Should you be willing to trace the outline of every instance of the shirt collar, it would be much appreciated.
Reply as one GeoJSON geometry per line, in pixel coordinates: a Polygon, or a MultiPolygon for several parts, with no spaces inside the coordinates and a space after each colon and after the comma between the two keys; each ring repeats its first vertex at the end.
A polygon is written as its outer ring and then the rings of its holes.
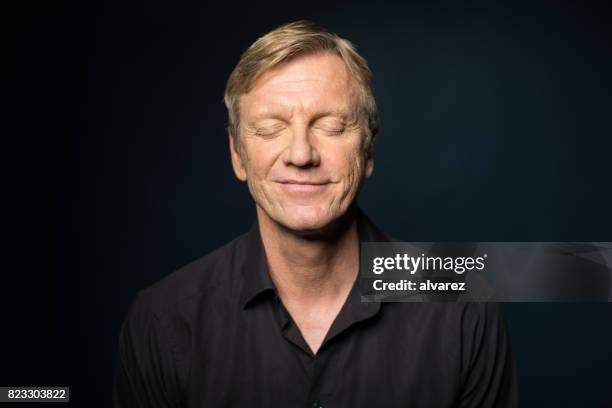
{"type": "MultiPolygon", "coordinates": [[[[242,271],[244,280],[240,299],[240,303],[243,309],[247,307],[258,299],[273,293],[276,294],[276,289],[269,274],[263,245],[260,234],[258,223],[256,221],[244,238],[245,252],[245,258],[243,262],[242,271]]],[[[386,242],[391,240],[359,209],[358,212],[358,233],[360,243],[365,242],[386,242]]],[[[380,306],[379,302],[366,303],[362,312],[369,314],[378,310],[380,306]]],[[[356,282],[349,296],[349,303],[359,302],[358,284],[356,282]]]]}
{"type": "Polygon", "coordinates": [[[269,274],[265,255],[265,251],[261,239],[258,223],[256,220],[248,233],[244,237],[245,252],[245,257],[242,263],[243,284],[240,301],[242,308],[246,308],[250,304],[257,298],[262,297],[267,293],[276,293],[276,289],[269,274]]]}

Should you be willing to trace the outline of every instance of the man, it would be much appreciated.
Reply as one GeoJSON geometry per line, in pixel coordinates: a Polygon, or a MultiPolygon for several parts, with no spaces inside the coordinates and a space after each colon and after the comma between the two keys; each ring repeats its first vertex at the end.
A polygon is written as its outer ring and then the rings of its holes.
{"type": "Polygon", "coordinates": [[[233,168],[238,179],[247,183],[256,205],[257,222],[250,232],[180,270],[138,295],[121,330],[119,363],[115,382],[114,407],[504,407],[516,405],[516,388],[506,329],[495,305],[443,303],[361,303],[357,284],[360,241],[386,241],[385,236],[357,209],[356,200],[361,184],[373,171],[372,147],[379,127],[369,68],[349,42],[308,22],[296,22],[280,27],[257,40],[242,56],[227,83],[225,101],[229,114],[229,145],[233,168]]]}

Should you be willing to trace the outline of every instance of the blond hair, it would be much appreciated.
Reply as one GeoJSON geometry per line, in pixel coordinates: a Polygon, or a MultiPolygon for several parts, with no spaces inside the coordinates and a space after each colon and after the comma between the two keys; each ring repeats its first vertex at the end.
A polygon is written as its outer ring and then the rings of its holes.
{"type": "Polygon", "coordinates": [[[378,111],[374,94],[372,74],[365,59],[358,54],[351,42],[308,21],[302,20],[283,25],[260,37],[242,54],[238,63],[230,75],[226,85],[224,99],[229,118],[228,128],[236,144],[239,144],[239,96],[249,92],[252,86],[263,73],[270,69],[299,56],[324,52],[329,52],[338,55],[344,63],[350,76],[355,80],[360,91],[359,106],[359,114],[364,132],[363,147],[368,157],[372,154],[373,141],[378,131],[378,111]]]}

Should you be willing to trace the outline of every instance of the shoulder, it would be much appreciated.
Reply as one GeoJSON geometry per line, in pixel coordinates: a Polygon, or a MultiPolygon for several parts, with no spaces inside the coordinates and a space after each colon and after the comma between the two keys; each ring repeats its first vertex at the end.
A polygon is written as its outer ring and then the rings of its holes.
{"type": "Polygon", "coordinates": [[[437,310],[449,320],[454,321],[456,325],[463,335],[470,337],[475,333],[479,333],[484,330],[488,330],[501,324],[503,325],[503,313],[500,304],[493,302],[444,302],[442,303],[437,303],[437,310]]]}
{"type": "Polygon", "coordinates": [[[445,343],[451,348],[458,345],[466,345],[492,333],[497,332],[505,327],[502,311],[500,305],[496,303],[464,302],[411,302],[385,303],[385,313],[389,311],[389,318],[398,324],[393,326],[397,328],[405,335],[410,336],[415,330],[432,338],[436,338],[445,343]]]}
{"type": "Polygon", "coordinates": [[[183,307],[183,305],[195,302],[208,294],[220,291],[226,293],[241,283],[241,276],[244,248],[245,244],[243,239],[245,235],[241,235],[232,241],[202,257],[197,259],[182,267],[155,283],[139,291],[132,304],[132,308],[157,317],[167,315],[183,307]]]}
{"type": "Polygon", "coordinates": [[[469,302],[464,304],[463,305],[462,312],[464,323],[469,328],[476,330],[494,326],[503,325],[503,313],[501,305],[495,302],[469,302]]]}

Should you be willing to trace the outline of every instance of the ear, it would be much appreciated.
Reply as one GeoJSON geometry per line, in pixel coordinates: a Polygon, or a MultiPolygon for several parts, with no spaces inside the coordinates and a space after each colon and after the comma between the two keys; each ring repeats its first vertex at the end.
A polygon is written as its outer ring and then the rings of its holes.
{"type": "Polygon", "coordinates": [[[370,156],[366,161],[365,177],[368,178],[371,176],[374,170],[374,162],[373,157],[370,156]]]}
{"type": "Polygon", "coordinates": [[[372,135],[370,145],[370,150],[367,155],[366,162],[365,174],[366,178],[370,177],[372,174],[374,170],[374,165],[373,152],[374,144],[376,141],[378,134],[377,132],[372,135]]]}
{"type": "Polygon", "coordinates": [[[228,135],[230,151],[232,165],[234,173],[239,180],[245,182],[247,179],[247,175],[245,169],[244,163],[242,157],[238,151],[236,150],[236,146],[234,142],[234,138],[231,132],[232,131],[228,131],[228,135]]]}

